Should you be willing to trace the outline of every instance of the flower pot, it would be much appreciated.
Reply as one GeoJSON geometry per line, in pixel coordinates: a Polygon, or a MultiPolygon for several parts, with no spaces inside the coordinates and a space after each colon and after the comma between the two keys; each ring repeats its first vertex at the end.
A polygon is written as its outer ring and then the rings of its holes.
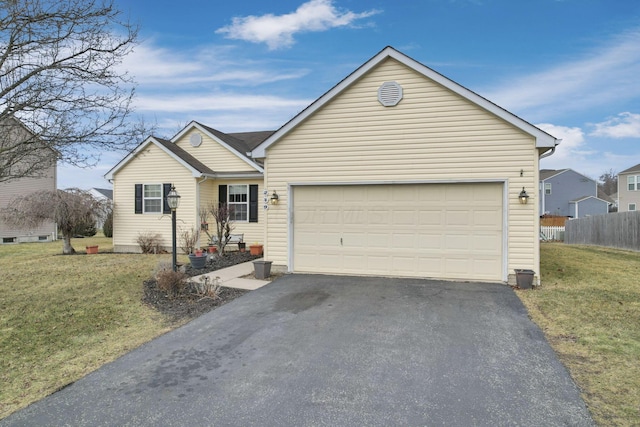
{"type": "Polygon", "coordinates": [[[89,254],[97,254],[98,252],[98,245],[93,245],[95,246],[86,246],[86,253],[89,254]]]}
{"type": "Polygon", "coordinates": [[[265,279],[269,277],[272,263],[272,261],[266,261],[253,261],[254,266],[255,278],[261,280],[265,279]]]}
{"type": "Polygon", "coordinates": [[[533,270],[519,269],[515,269],[516,275],[516,280],[517,286],[521,289],[531,289],[533,284],[533,278],[535,273],[533,270]]]}
{"type": "Polygon", "coordinates": [[[246,250],[246,243],[244,242],[239,242],[238,244],[238,248],[240,252],[245,252],[246,250]]]}
{"type": "Polygon", "coordinates": [[[250,248],[250,253],[251,255],[255,255],[257,256],[262,255],[263,251],[263,245],[251,245],[250,248]]]}
{"type": "Polygon", "coordinates": [[[195,255],[197,256],[201,256],[203,255],[203,251],[200,249],[196,249],[195,251],[195,255]]]}
{"type": "Polygon", "coordinates": [[[218,249],[217,246],[212,245],[208,247],[208,252],[212,254],[215,254],[216,253],[218,249]]]}
{"type": "Polygon", "coordinates": [[[192,268],[196,269],[200,269],[204,268],[206,263],[207,257],[202,255],[191,254],[189,255],[188,255],[192,268]]]}

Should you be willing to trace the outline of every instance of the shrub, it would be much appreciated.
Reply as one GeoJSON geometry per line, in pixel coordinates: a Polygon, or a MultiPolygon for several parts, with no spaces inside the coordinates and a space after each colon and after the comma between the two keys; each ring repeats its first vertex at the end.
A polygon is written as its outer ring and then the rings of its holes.
{"type": "Polygon", "coordinates": [[[183,292],[187,284],[187,275],[179,270],[175,272],[170,268],[168,269],[163,269],[156,273],[156,279],[158,288],[167,293],[167,294],[171,299],[183,292]]]}
{"type": "Polygon", "coordinates": [[[161,235],[156,233],[154,234],[150,232],[146,232],[144,233],[139,233],[136,242],[140,246],[142,253],[147,254],[153,254],[158,253],[162,251],[161,241],[162,241],[161,235]]]}
{"type": "Polygon", "coordinates": [[[203,298],[209,298],[214,299],[218,298],[221,288],[221,284],[220,277],[216,277],[212,278],[203,274],[198,281],[193,281],[190,283],[192,291],[203,298]]]}
{"type": "Polygon", "coordinates": [[[105,237],[112,238],[113,236],[113,211],[110,211],[107,215],[104,222],[103,227],[103,232],[105,236],[105,237]]]}
{"type": "Polygon", "coordinates": [[[198,244],[200,234],[198,228],[192,228],[187,230],[180,230],[180,236],[179,234],[180,244],[180,249],[186,254],[190,254],[194,253],[196,245],[198,244]]]}

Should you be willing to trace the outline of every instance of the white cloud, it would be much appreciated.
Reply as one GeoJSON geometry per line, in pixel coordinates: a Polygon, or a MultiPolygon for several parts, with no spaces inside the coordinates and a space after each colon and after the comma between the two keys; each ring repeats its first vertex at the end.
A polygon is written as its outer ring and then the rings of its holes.
{"type": "Polygon", "coordinates": [[[121,66],[122,70],[131,74],[140,85],[166,85],[170,83],[170,87],[179,87],[184,90],[184,85],[209,84],[224,84],[236,86],[251,86],[301,78],[309,73],[308,69],[283,70],[256,60],[241,60],[227,49],[201,46],[191,51],[178,51],[157,47],[151,41],[138,46],[125,60],[121,66]]]}
{"type": "Polygon", "coordinates": [[[575,111],[583,111],[609,102],[633,99],[640,96],[640,86],[637,79],[640,74],[640,28],[622,34],[606,45],[597,49],[578,60],[564,62],[549,70],[529,75],[513,80],[502,86],[484,93],[488,98],[505,107],[535,120],[575,111]]]}
{"type": "Polygon", "coordinates": [[[294,34],[304,32],[315,32],[324,31],[332,28],[352,25],[355,21],[372,16],[380,12],[376,10],[372,10],[360,13],[355,13],[347,10],[343,11],[337,9],[333,4],[333,0],[310,0],[299,7],[295,12],[282,15],[268,14],[261,16],[236,17],[232,19],[232,24],[216,30],[216,33],[223,34],[230,39],[244,40],[256,43],[266,43],[270,50],[274,50],[289,47],[294,44],[294,34]]]}
{"type": "Polygon", "coordinates": [[[135,105],[137,110],[159,112],[171,112],[175,113],[184,112],[229,111],[243,110],[252,111],[257,110],[262,111],[272,109],[300,109],[306,107],[311,101],[307,99],[290,99],[271,96],[232,94],[219,94],[215,93],[207,94],[181,94],[177,95],[164,94],[137,96],[135,105]]]}
{"type": "Polygon", "coordinates": [[[544,123],[535,125],[536,126],[557,138],[562,139],[561,143],[557,147],[553,155],[542,160],[542,167],[549,169],[561,169],[571,167],[566,165],[570,162],[584,160],[590,151],[584,149],[585,140],[584,133],[580,127],[567,127],[544,123]]]}
{"type": "Polygon", "coordinates": [[[624,112],[615,117],[600,123],[597,123],[593,125],[595,129],[589,135],[613,138],[640,138],[640,114],[636,114],[628,112],[624,112]]]}

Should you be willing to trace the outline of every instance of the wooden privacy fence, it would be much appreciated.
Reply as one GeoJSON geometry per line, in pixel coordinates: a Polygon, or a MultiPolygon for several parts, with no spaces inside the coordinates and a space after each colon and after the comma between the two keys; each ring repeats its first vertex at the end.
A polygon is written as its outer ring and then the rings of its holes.
{"type": "Polygon", "coordinates": [[[595,245],[640,251],[640,211],[624,212],[599,215],[567,221],[565,225],[565,243],[572,244],[582,244],[595,245]]]}

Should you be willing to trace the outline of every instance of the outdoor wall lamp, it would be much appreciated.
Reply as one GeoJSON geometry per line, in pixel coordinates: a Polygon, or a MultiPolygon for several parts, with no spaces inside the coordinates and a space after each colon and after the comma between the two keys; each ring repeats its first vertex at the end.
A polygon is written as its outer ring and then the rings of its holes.
{"type": "Polygon", "coordinates": [[[172,184],[170,192],[166,196],[168,206],[171,210],[172,214],[172,267],[174,272],[177,271],[177,256],[176,233],[176,209],[178,208],[180,201],[180,196],[175,189],[175,188],[172,184]]]}
{"type": "Polygon", "coordinates": [[[519,194],[519,200],[521,204],[527,204],[528,202],[529,196],[526,191],[524,187],[523,187],[522,191],[519,194]]]}
{"type": "Polygon", "coordinates": [[[270,204],[274,205],[278,204],[279,200],[279,197],[275,190],[274,190],[270,198],[270,204]]]}

